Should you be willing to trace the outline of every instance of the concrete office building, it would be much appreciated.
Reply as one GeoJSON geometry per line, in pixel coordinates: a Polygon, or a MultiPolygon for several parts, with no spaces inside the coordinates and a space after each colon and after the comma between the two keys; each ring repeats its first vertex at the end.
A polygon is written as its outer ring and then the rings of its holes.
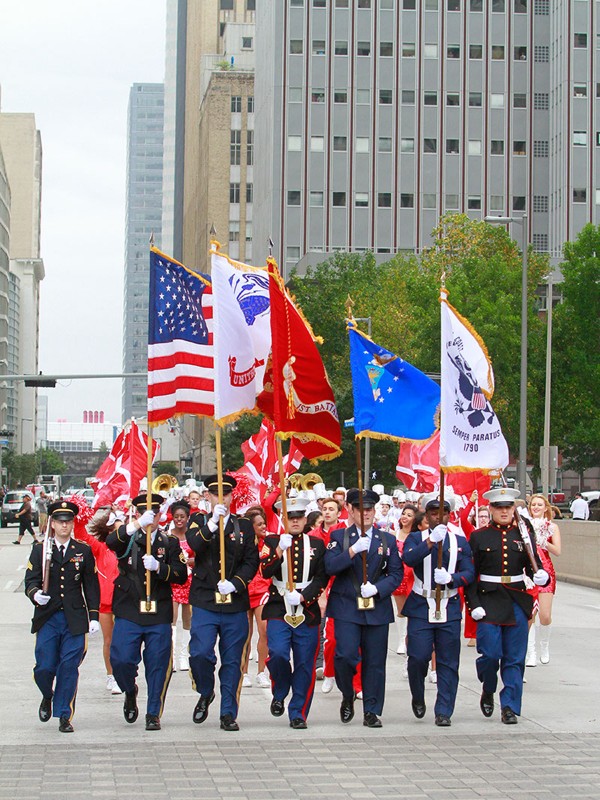
{"type": "Polygon", "coordinates": [[[125,238],[125,269],[123,335],[123,373],[141,372],[141,378],[124,378],[122,386],[122,409],[123,421],[133,417],[145,417],[147,410],[147,362],[149,271],[149,240],[153,234],[156,247],[161,247],[162,211],[163,126],[163,84],[149,83],[136,83],[131,87],[128,110],[128,140],[125,238]]]}
{"type": "MultiPolygon", "coordinates": [[[[8,234],[3,230],[3,248],[8,249],[9,261],[8,284],[3,277],[0,300],[7,290],[8,298],[7,332],[5,366],[7,374],[34,374],[38,372],[40,283],[45,275],[40,243],[41,222],[42,153],[41,138],[32,113],[2,113],[0,115],[0,149],[4,163],[4,179],[8,182],[9,195],[4,188],[4,200],[10,199],[9,216],[5,207],[0,213],[4,218],[2,229],[9,218],[8,234]]],[[[12,434],[11,443],[17,453],[33,453],[36,445],[37,390],[20,382],[7,385],[0,403],[3,407],[1,424],[12,434]]]]}
{"type": "Polygon", "coordinates": [[[442,213],[463,211],[476,220],[488,215],[528,215],[527,235],[534,248],[558,258],[565,240],[572,239],[586,222],[599,222],[600,199],[598,98],[597,2],[534,0],[285,0],[257,4],[256,47],[261,56],[256,62],[256,152],[254,191],[254,255],[258,263],[266,256],[268,236],[274,237],[277,256],[286,272],[298,263],[316,263],[335,250],[374,251],[382,260],[395,251],[419,251],[431,242],[430,234],[442,213]]]}

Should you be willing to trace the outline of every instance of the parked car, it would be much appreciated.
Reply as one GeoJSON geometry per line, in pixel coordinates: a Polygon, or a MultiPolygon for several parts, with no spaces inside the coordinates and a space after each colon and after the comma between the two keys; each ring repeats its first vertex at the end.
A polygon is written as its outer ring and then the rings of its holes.
{"type": "Polygon", "coordinates": [[[597,507],[600,499],[600,491],[585,491],[581,493],[583,498],[588,503],[590,510],[597,507]]]}
{"type": "Polygon", "coordinates": [[[34,499],[32,491],[16,490],[7,492],[3,499],[1,510],[0,527],[6,527],[10,524],[19,524],[19,518],[15,516],[21,507],[23,503],[25,496],[29,496],[32,500],[32,515],[33,525],[37,526],[39,521],[34,499]]]}

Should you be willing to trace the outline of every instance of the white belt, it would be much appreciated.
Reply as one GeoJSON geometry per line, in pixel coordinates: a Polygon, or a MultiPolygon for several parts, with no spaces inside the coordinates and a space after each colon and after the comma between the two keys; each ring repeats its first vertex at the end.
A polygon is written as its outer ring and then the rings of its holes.
{"type": "MultiPolygon", "coordinates": [[[[287,588],[287,582],[278,579],[274,577],[271,580],[281,595],[285,592],[287,588]]],[[[296,590],[300,591],[307,587],[312,581],[302,581],[300,582],[296,582],[295,585],[296,590]]]]}
{"type": "MultiPolygon", "coordinates": [[[[436,590],[429,590],[413,585],[412,591],[419,596],[427,598],[436,598],[436,590]]],[[[441,594],[441,599],[447,599],[456,595],[458,590],[455,588],[443,588],[441,594]]],[[[418,579],[417,579],[415,575],[415,584],[418,579]]]]}
{"type": "Polygon", "coordinates": [[[479,574],[479,581],[494,583],[507,584],[512,583],[523,582],[525,577],[524,572],[519,575],[495,575],[479,574]]]}

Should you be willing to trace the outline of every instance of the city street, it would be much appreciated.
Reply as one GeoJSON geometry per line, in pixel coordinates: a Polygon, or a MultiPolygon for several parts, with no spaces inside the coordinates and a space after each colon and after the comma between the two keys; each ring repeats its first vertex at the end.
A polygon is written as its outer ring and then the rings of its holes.
{"type": "MultiPolygon", "coordinates": [[[[0,530],[0,798],[24,800],[43,798],[193,798],[234,800],[272,798],[369,798],[397,796],[403,798],[598,798],[600,794],[600,592],[560,582],[556,596],[550,665],[527,669],[523,714],[517,727],[501,725],[498,708],[489,721],[479,711],[480,687],[475,674],[475,649],[462,646],[461,685],[450,730],[433,726],[434,685],[426,685],[427,716],[420,722],[411,714],[408,682],[401,676],[404,658],[395,654],[395,631],[391,629],[386,698],[382,731],[364,729],[359,700],[354,721],[345,727],[339,722],[339,692],[323,695],[317,682],[308,731],[291,731],[286,718],[276,719],[269,714],[270,692],[256,687],[242,690],[238,734],[219,730],[218,692],[207,722],[197,727],[190,718],[197,699],[186,672],[173,674],[160,733],[145,733],[143,722],[145,691],[143,676],[140,681],[140,718],[134,726],[124,723],[121,697],[107,693],[101,654],[101,633],[91,641],[82,667],[73,735],[59,735],[57,719],[42,725],[36,716],[41,696],[32,680],[34,637],[29,633],[32,608],[21,587],[31,545],[12,546],[17,528],[0,530]]],[[[251,662],[250,674],[254,679],[257,664],[251,662]]]]}

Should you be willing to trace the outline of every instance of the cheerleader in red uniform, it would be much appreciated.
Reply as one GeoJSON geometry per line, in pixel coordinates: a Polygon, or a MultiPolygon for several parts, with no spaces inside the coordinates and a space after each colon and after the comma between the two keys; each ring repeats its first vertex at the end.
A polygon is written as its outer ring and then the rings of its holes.
{"type": "MultiPolygon", "coordinates": [[[[261,688],[271,688],[271,681],[267,674],[265,666],[266,658],[268,653],[266,623],[262,618],[263,607],[268,599],[271,580],[263,578],[260,569],[248,585],[250,608],[248,613],[249,623],[249,644],[246,651],[246,659],[243,668],[243,679],[242,686],[247,687],[253,686],[248,673],[250,651],[255,621],[258,634],[257,652],[258,672],[255,683],[261,688]]],[[[253,525],[259,555],[267,532],[266,516],[265,511],[258,505],[247,510],[245,515],[253,525]]]]}
{"type": "Polygon", "coordinates": [[[184,500],[178,500],[171,504],[169,509],[172,517],[169,532],[177,538],[182,552],[186,559],[188,577],[186,583],[180,585],[172,584],[173,615],[172,626],[173,650],[173,671],[189,671],[189,645],[191,633],[191,622],[192,610],[189,601],[189,594],[192,578],[192,571],[194,564],[194,553],[186,539],[186,533],[191,514],[191,505],[184,500]],[[177,647],[177,622],[179,614],[181,608],[182,630],[182,637],[178,652],[177,647]]]}
{"type": "MultiPolygon", "coordinates": [[[[402,616],[402,610],[407,597],[412,590],[414,579],[413,570],[404,564],[404,575],[401,585],[392,593],[396,604],[396,610],[397,614],[395,620],[399,638],[397,650],[398,654],[406,654],[406,631],[407,619],[402,616]]],[[[405,541],[407,537],[412,530],[418,511],[416,506],[408,504],[402,509],[398,522],[398,527],[396,531],[396,540],[400,556],[402,556],[405,541]]]]}

